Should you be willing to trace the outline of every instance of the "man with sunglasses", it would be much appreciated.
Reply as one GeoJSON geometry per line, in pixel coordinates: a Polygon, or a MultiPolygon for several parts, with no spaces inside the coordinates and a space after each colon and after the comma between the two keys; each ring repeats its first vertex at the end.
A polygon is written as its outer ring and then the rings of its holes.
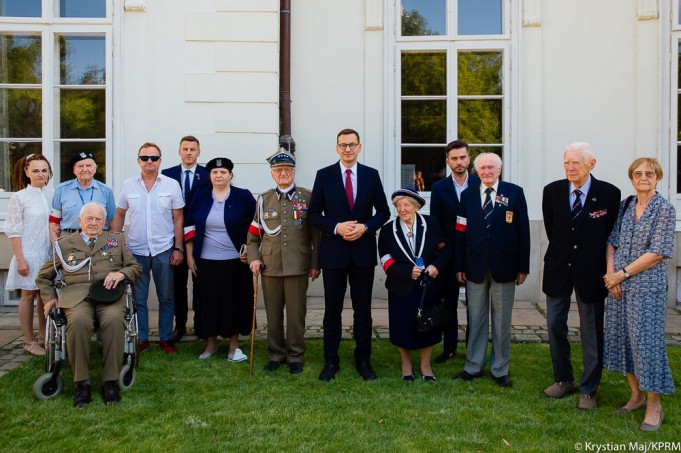
{"type": "Polygon", "coordinates": [[[126,214],[129,210],[129,223],[127,228],[128,244],[135,258],[142,266],[143,273],[133,286],[133,293],[138,311],[140,353],[150,348],[147,305],[150,277],[150,273],[153,273],[159,305],[159,326],[160,346],[168,355],[177,353],[172,338],[174,310],[173,292],[174,278],[173,266],[181,264],[184,260],[183,237],[183,212],[184,202],[181,189],[177,181],[159,173],[161,162],[161,150],[157,145],[147,142],[141,146],[138,152],[138,161],[141,171],[140,175],[125,180],[117,204],[117,208],[112,227],[115,231],[120,231],[124,224],[126,214]]]}
{"type": "Polygon", "coordinates": [[[340,157],[339,161],[318,171],[314,183],[309,210],[310,221],[322,234],[320,245],[320,264],[322,269],[325,299],[325,312],[323,321],[325,366],[318,378],[322,381],[332,381],[339,369],[339,349],[342,331],[342,313],[345,293],[349,280],[353,311],[353,332],[356,345],[354,353],[356,369],[359,375],[366,381],[378,379],[370,364],[372,328],[371,303],[375,267],[377,263],[376,233],[390,217],[390,211],[379,174],[376,169],[358,163],[358,157],[362,150],[359,134],[353,129],[345,129],[338,132],[336,152],[340,157]]]}

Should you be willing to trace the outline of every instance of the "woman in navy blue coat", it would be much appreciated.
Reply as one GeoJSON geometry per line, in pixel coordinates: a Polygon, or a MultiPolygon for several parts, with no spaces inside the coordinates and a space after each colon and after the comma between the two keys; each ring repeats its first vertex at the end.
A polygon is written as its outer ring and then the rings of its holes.
{"type": "MultiPolygon", "coordinates": [[[[405,381],[414,381],[411,359],[411,350],[420,350],[420,368],[424,381],[435,381],[430,362],[433,346],[441,341],[442,333],[440,328],[426,334],[416,331],[415,320],[422,292],[421,277],[424,272],[431,278],[437,278],[439,269],[444,269],[451,256],[451,251],[435,219],[416,212],[425,204],[425,200],[411,189],[399,189],[392,194],[391,199],[397,210],[398,217],[381,228],[378,244],[378,248],[382,266],[387,276],[386,285],[389,295],[389,321],[390,341],[399,348],[402,360],[402,376],[405,381]]],[[[424,302],[424,306],[440,303],[435,286],[431,284],[424,302]]]]}
{"type": "Polygon", "coordinates": [[[231,186],[233,162],[226,158],[217,158],[207,162],[206,169],[210,174],[211,185],[204,186],[193,197],[185,219],[185,241],[187,245],[187,265],[196,278],[193,283],[198,286],[198,301],[194,301],[196,335],[207,340],[207,346],[198,359],[207,359],[217,351],[217,337],[229,338],[228,360],[234,362],[246,361],[247,357],[238,347],[239,334],[248,335],[251,331],[253,291],[252,278],[248,266],[240,260],[240,249],[246,242],[247,231],[255,213],[255,199],[249,190],[231,186]]]}

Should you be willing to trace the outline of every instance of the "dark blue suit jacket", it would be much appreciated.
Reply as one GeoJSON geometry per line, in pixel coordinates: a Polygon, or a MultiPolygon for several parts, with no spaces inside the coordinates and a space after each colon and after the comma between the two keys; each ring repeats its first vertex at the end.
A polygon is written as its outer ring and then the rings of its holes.
{"type": "MultiPolygon", "coordinates": [[[[385,286],[390,292],[400,296],[407,296],[412,290],[416,281],[411,279],[412,270],[415,264],[410,259],[415,260],[408,243],[399,224],[399,217],[381,227],[378,243],[378,248],[382,263],[387,276],[385,286]],[[397,226],[397,234],[393,231],[397,226]],[[399,246],[398,241],[403,246],[399,246]]],[[[438,270],[440,278],[446,278],[445,274],[441,274],[451,257],[451,246],[446,242],[435,218],[427,215],[423,217],[426,222],[427,226],[422,256],[425,266],[434,265],[438,270]]],[[[422,234],[417,233],[416,238],[415,249],[420,251],[422,234]]],[[[417,231],[422,231],[423,226],[418,215],[415,220],[418,224],[417,231]]]]}
{"type": "Polygon", "coordinates": [[[376,169],[357,163],[357,194],[352,212],[347,200],[339,162],[317,171],[308,212],[311,223],[322,233],[320,245],[320,264],[322,268],[337,269],[346,268],[351,262],[359,268],[372,267],[377,264],[376,241],[376,233],[390,217],[390,211],[381,181],[376,169]],[[337,223],[353,220],[367,225],[368,230],[359,240],[347,242],[339,235],[333,234],[337,223]]]}
{"type": "MultiPolygon", "coordinates": [[[[194,174],[194,179],[191,185],[190,194],[185,196],[185,203],[184,214],[187,215],[187,209],[191,202],[191,199],[201,186],[206,184],[210,185],[210,174],[202,165],[198,165],[194,174]]],[[[168,177],[175,179],[180,185],[182,191],[184,191],[184,170],[181,164],[162,170],[162,174],[168,177]]]]}
{"type": "MultiPolygon", "coordinates": [[[[246,243],[248,229],[254,217],[256,200],[249,190],[232,186],[229,197],[225,200],[224,219],[225,227],[230,239],[238,252],[242,245],[246,243]]],[[[193,250],[193,255],[196,261],[200,258],[205,232],[205,222],[213,204],[212,189],[212,184],[204,184],[193,197],[192,202],[188,209],[184,224],[186,228],[195,226],[194,234],[185,234],[185,240],[193,239],[194,243],[193,250]]]]}
{"type": "Polygon", "coordinates": [[[522,188],[512,183],[499,181],[497,193],[497,201],[492,213],[490,229],[487,229],[483,215],[480,191],[480,185],[471,185],[462,193],[460,210],[456,236],[455,257],[455,272],[466,272],[466,279],[479,284],[485,279],[488,269],[496,282],[503,283],[514,282],[519,272],[529,274],[530,238],[529,220],[526,201],[522,188]]]}
{"type": "Polygon", "coordinates": [[[551,297],[570,296],[574,286],[584,303],[591,303],[601,301],[607,296],[607,290],[603,283],[603,276],[606,272],[606,243],[618,216],[621,194],[620,190],[613,185],[595,178],[591,175],[591,185],[583,209],[574,226],[571,219],[571,210],[569,194],[569,181],[565,179],[550,183],[543,190],[542,209],[545,228],[549,242],[544,261],[543,292],[551,297]]]}
{"type": "MultiPolygon", "coordinates": [[[[441,231],[454,246],[456,219],[460,204],[451,175],[433,184],[431,191],[430,208],[430,215],[437,218],[441,231]]],[[[480,180],[478,176],[469,174],[468,179],[468,185],[480,185],[480,180]]]]}

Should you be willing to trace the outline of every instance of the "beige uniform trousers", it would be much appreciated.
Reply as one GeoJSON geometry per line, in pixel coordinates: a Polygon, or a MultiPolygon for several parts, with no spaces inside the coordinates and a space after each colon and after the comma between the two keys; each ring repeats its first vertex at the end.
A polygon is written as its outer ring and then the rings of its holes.
{"type": "Polygon", "coordinates": [[[305,339],[305,322],[308,284],[309,274],[304,275],[277,277],[261,276],[263,293],[265,303],[267,319],[268,341],[269,359],[275,361],[284,361],[288,358],[289,363],[302,362],[306,348],[305,339]],[[286,337],[284,330],[284,307],[286,311],[286,337]]]}

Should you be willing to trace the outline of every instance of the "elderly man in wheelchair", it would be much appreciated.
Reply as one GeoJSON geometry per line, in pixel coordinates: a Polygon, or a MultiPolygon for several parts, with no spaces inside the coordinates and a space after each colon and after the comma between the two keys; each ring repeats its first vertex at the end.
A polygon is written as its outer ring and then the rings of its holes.
{"type": "Polygon", "coordinates": [[[106,218],[104,207],[97,203],[91,202],[84,205],[78,218],[81,231],[64,237],[55,242],[55,256],[53,260],[48,260],[39,272],[36,283],[45,302],[45,312],[47,317],[55,305],[62,309],[66,317],[66,347],[75,385],[74,407],[84,407],[91,402],[91,386],[89,377],[90,351],[95,322],[97,318],[102,342],[103,361],[102,380],[102,396],[106,405],[117,404],[121,400],[118,382],[124,358],[126,302],[124,280],[134,281],[141,274],[142,268],[136,261],[127,246],[126,239],[123,233],[102,232],[106,218]],[[58,294],[58,285],[62,287],[58,294]]]}

